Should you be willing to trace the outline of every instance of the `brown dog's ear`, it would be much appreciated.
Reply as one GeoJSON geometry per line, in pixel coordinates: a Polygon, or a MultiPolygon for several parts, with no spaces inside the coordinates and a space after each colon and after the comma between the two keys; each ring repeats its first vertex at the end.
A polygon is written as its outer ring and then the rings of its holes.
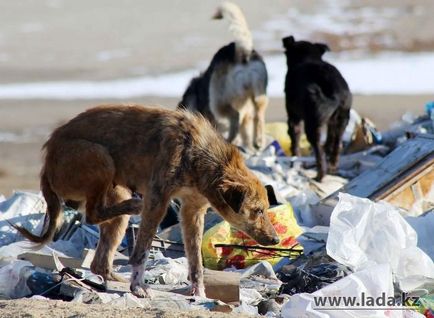
{"type": "Polygon", "coordinates": [[[315,45],[319,50],[321,54],[321,57],[325,52],[330,51],[330,49],[328,45],[326,44],[320,43],[316,43],[315,45]]]}
{"type": "Polygon", "coordinates": [[[239,212],[243,202],[244,198],[244,190],[242,186],[235,184],[230,183],[232,184],[225,184],[219,191],[226,203],[237,213],[239,212]]]}
{"type": "Polygon", "coordinates": [[[287,48],[291,46],[295,41],[294,37],[292,36],[287,36],[289,37],[282,38],[282,42],[284,47],[287,48]]]}

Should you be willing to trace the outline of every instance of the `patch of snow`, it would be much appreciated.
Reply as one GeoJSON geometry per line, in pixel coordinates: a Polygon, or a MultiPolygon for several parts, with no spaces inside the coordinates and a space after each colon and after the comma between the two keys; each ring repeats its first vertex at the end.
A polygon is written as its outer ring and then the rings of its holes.
{"type": "MultiPolygon", "coordinates": [[[[345,54],[329,54],[324,58],[336,66],[346,79],[353,93],[364,94],[434,94],[434,83],[431,72],[434,68],[434,53],[395,53],[389,52],[370,57],[345,54]]],[[[190,69],[183,71],[164,74],[157,76],[142,76],[138,77],[105,81],[61,81],[28,83],[6,84],[0,85],[0,99],[55,99],[62,100],[111,98],[120,99],[137,97],[149,95],[167,97],[181,97],[191,78],[199,74],[200,70],[196,69],[190,69]]],[[[284,54],[269,56],[265,58],[269,75],[268,95],[274,97],[284,97],[284,81],[287,68],[284,54]]]]}

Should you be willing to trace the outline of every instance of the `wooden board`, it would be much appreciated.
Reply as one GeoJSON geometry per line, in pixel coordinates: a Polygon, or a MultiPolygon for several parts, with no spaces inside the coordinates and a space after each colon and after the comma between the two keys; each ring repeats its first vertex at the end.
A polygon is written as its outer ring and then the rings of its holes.
{"type": "MultiPolygon", "coordinates": [[[[341,189],[323,200],[322,204],[331,206],[335,206],[337,202],[339,192],[348,193],[355,196],[372,199],[376,201],[390,197],[395,193],[402,191],[409,185],[413,184],[422,178],[431,169],[434,164],[434,135],[423,134],[407,141],[399,146],[387,156],[376,166],[357,177],[352,180],[341,189]]],[[[421,186],[423,189],[430,188],[431,178],[422,181],[421,186]]],[[[405,195],[409,196],[407,191],[405,195]]]]}

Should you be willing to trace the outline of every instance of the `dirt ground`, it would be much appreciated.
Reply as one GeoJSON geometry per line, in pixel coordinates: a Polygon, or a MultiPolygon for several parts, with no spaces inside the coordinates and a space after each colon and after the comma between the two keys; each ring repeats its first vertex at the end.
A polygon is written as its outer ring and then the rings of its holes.
{"type": "Polygon", "coordinates": [[[26,318],[50,318],[54,317],[71,318],[93,318],[97,317],[114,318],[122,318],[139,317],[148,318],[152,317],[165,318],[201,318],[205,317],[216,318],[241,318],[250,316],[240,314],[211,312],[200,310],[188,311],[142,308],[128,308],[126,309],[97,304],[90,305],[86,304],[69,303],[61,301],[49,300],[20,299],[11,301],[0,300],[0,317],[5,318],[15,318],[19,317],[26,318]]]}

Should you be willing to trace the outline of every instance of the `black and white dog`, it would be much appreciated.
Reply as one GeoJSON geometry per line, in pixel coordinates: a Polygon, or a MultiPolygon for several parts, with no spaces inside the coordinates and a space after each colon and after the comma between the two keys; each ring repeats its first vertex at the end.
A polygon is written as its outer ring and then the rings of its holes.
{"type": "Polygon", "coordinates": [[[225,18],[229,20],[229,29],[233,34],[235,41],[223,47],[214,55],[208,68],[199,76],[192,79],[181,100],[178,107],[200,112],[214,124],[220,132],[224,132],[223,125],[225,121],[229,124],[229,132],[227,138],[228,142],[233,142],[239,132],[242,140],[242,145],[247,148],[262,148],[264,141],[265,112],[268,105],[268,99],[266,95],[267,81],[267,72],[265,64],[262,58],[253,48],[252,37],[245,19],[239,7],[233,3],[225,2],[218,9],[213,18],[218,19],[225,18]]]}
{"type": "Polygon", "coordinates": [[[339,156],[339,151],[343,133],[348,123],[352,101],[352,95],[347,83],[338,70],[332,65],[322,60],[322,55],[330,49],[326,44],[303,41],[295,41],[293,36],[282,38],[287,60],[288,69],[285,84],[286,106],[288,117],[288,130],[291,140],[291,150],[293,155],[299,156],[299,142],[301,131],[301,122],[304,121],[304,127],[307,138],[315,153],[318,173],[315,180],[320,181],[325,174],[326,156],[328,163],[328,170],[333,173],[337,167],[339,156]],[[327,138],[323,149],[320,141],[321,128],[327,124],[327,138]]]}

